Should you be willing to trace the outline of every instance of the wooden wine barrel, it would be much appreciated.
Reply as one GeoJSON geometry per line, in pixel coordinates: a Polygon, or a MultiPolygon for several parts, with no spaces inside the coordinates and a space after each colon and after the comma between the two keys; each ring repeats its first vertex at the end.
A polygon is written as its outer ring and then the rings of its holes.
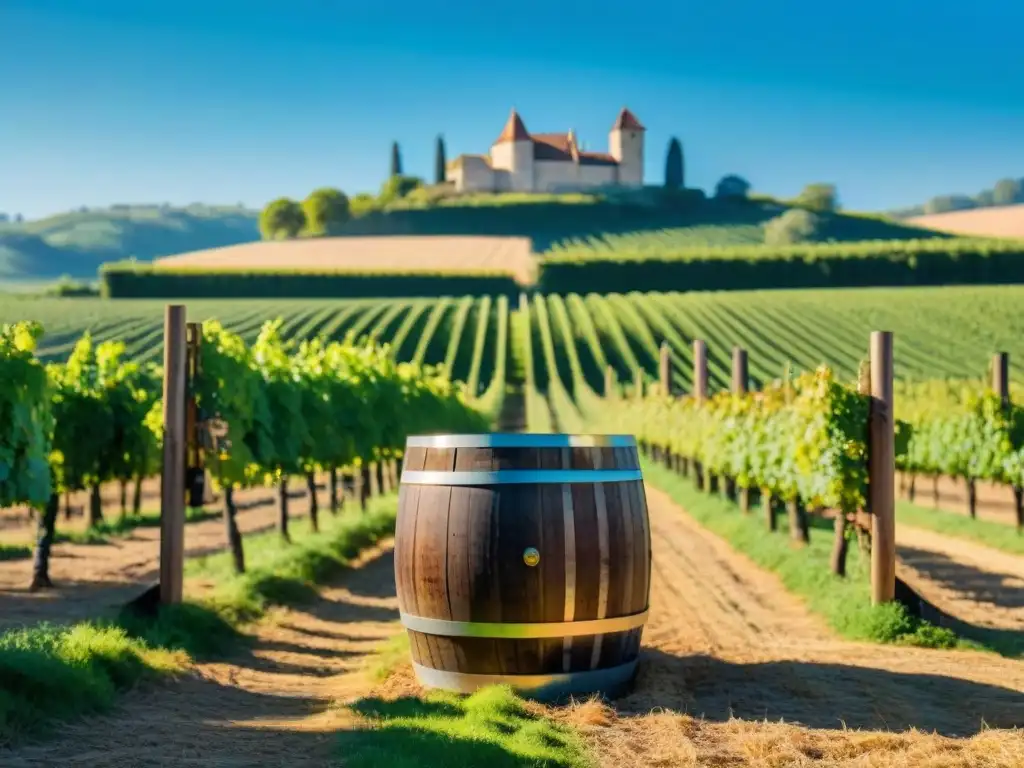
{"type": "Polygon", "coordinates": [[[643,625],[647,616],[650,581],[650,526],[635,440],[628,436],[588,436],[531,434],[484,434],[409,437],[404,457],[395,545],[396,582],[402,621],[410,637],[414,666],[420,682],[430,687],[469,692],[489,683],[506,683],[535,698],[550,699],[593,692],[615,695],[628,687],[635,673],[643,625]]]}

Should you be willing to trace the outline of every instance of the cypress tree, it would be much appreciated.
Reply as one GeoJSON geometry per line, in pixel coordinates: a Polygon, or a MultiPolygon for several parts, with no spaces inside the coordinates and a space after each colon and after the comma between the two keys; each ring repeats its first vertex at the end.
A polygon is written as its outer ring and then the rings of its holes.
{"type": "Polygon", "coordinates": [[[440,134],[436,139],[435,162],[435,184],[442,184],[446,179],[446,155],[444,139],[440,134]]]}
{"type": "Polygon", "coordinates": [[[672,137],[669,143],[666,157],[665,176],[665,180],[664,184],[667,189],[681,189],[684,185],[684,164],[682,148],[681,144],[677,138],[672,137]]]}
{"type": "Polygon", "coordinates": [[[391,154],[391,163],[390,176],[393,177],[402,175],[402,167],[401,156],[399,146],[397,141],[392,143],[391,154]]]}

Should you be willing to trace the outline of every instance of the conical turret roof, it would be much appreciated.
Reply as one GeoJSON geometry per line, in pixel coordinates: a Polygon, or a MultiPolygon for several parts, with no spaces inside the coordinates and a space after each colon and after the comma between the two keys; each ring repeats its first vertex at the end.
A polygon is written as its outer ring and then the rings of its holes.
{"type": "Polygon", "coordinates": [[[635,130],[644,131],[646,130],[631,111],[627,108],[623,107],[615,121],[612,130],[635,130]]]}
{"type": "Polygon", "coordinates": [[[510,113],[508,120],[500,135],[494,143],[497,144],[508,142],[527,141],[531,139],[530,135],[527,130],[517,111],[513,108],[510,113]]]}

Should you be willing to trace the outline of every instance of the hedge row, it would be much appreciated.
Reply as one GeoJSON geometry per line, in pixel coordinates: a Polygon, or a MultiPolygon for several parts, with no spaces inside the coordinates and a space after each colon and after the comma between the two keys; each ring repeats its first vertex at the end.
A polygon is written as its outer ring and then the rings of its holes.
{"type": "Polygon", "coordinates": [[[503,295],[514,298],[523,288],[509,274],[492,272],[422,272],[410,273],[388,272],[319,272],[275,270],[255,271],[151,268],[145,265],[124,266],[110,265],[101,270],[102,295],[112,298],[305,298],[411,297],[445,295],[503,295]]]}
{"type": "Polygon", "coordinates": [[[762,246],[692,250],[656,255],[621,253],[585,256],[566,254],[544,260],[537,288],[546,293],[595,293],[678,290],[730,290],[966,284],[1024,284],[1024,242],[1007,240],[939,240],[885,241],[852,244],[834,243],[776,248],[762,246]]]}

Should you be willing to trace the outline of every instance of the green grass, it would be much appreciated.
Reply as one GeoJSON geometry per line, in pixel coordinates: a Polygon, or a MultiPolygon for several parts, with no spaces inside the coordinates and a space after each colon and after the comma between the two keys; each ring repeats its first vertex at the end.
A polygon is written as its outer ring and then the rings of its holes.
{"type": "MultiPolygon", "coordinates": [[[[58,529],[55,539],[59,542],[91,545],[108,544],[112,538],[125,537],[138,528],[160,527],[160,512],[143,512],[136,516],[134,515],[105,520],[82,531],[73,531],[63,532],[58,529]]],[[[200,522],[218,517],[222,514],[218,511],[202,508],[186,508],[186,523],[200,522]]]]}
{"type": "Polygon", "coordinates": [[[85,623],[68,628],[42,626],[0,634],[0,748],[24,736],[39,734],[54,722],[104,711],[110,708],[118,692],[143,680],[173,673],[186,663],[186,655],[152,647],[130,636],[123,628],[85,623]]]}
{"type": "Polygon", "coordinates": [[[338,738],[337,754],[348,768],[430,768],[443,765],[447,768],[468,768],[480,766],[491,768],[580,768],[591,765],[580,738],[569,729],[528,711],[521,700],[507,687],[493,686],[466,697],[437,691],[423,697],[408,697],[389,701],[373,698],[363,699],[351,705],[351,709],[369,720],[367,726],[342,732],[338,738]]]}
{"type": "Polygon", "coordinates": [[[301,603],[316,597],[316,587],[339,572],[362,550],[393,531],[397,508],[397,495],[372,501],[367,513],[351,510],[335,517],[328,514],[320,514],[321,532],[313,534],[307,517],[293,521],[289,528],[293,544],[284,544],[276,531],[247,536],[245,542],[247,572],[239,577],[234,574],[230,553],[226,551],[187,561],[186,576],[216,580],[219,588],[206,601],[217,613],[234,623],[261,618],[269,606],[301,603]]]}
{"type": "Polygon", "coordinates": [[[142,681],[165,676],[185,667],[191,657],[211,657],[243,648],[248,638],[241,630],[245,623],[262,618],[271,606],[299,603],[316,596],[316,585],[342,570],[360,550],[393,531],[398,499],[394,496],[374,500],[366,514],[354,511],[335,517],[324,515],[321,534],[314,535],[297,520],[291,546],[282,543],[275,531],[245,537],[248,572],[238,577],[231,569],[227,552],[187,563],[186,575],[211,577],[218,582],[212,593],[199,601],[161,608],[153,618],[124,610],[117,616],[105,616],[67,627],[37,626],[0,634],[0,747],[27,736],[44,735],[60,721],[111,709],[120,692],[142,681]]]}
{"type": "Polygon", "coordinates": [[[31,557],[33,551],[31,547],[23,545],[13,545],[0,543],[0,561],[4,561],[26,559],[31,557]]]}
{"type": "Polygon", "coordinates": [[[897,522],[909,525],[981,544],[1010,554],[1024,556],[1024,535],[1018,532],[1014,526],[983,519],[972,519],[968,516],[942,510],[926,508],[900,499],[897,503],[897,522]]]}
{"type": "Polygon", "coordinates": [[[688,479],[678,476],[661,466],[645,460],[643,468],[645,479],[664,491],[701,525],[726,540],[733,548],[747,556],[758,565],[778,575],[788,590],[804,599],[809,609],[822,617],[839,634],[849,639],[937,648],[976,647],[958,638],[953,632],[914,619],[897,603],[872,607],[870,599],[869,563],[862,557],[855,543],[851,544],[847,565],[848,577],[840,578],[831,574],[829,565],[832,542],[831,531],[812,530],[810,545],[797,549],[791,545],[787,531],[768,532],[758,511],[744,517],[736,505],[718,496],[702,493],[688,479]]]}
{"type": "MultiPolygon", "coordinates": [[[[663,188],[650,187],[640,190],[624,190],[611,195],[480,194],[437,199],[429,203],[425,197],[396,202],[389,209],[352,220],[344,229],[345,234],[481,235],[530,237],[536,252],[602,253],[617,249],[670,249],[763,243],[765,223],[789,207],[786,202],[774,200],[725,201],[702,198],[698,190],[666,194],[663,188]]],[[[825,216],[821,238],[838,241],[943,237],[933,232],[879,217],[837,214],[825,216]]]]}

